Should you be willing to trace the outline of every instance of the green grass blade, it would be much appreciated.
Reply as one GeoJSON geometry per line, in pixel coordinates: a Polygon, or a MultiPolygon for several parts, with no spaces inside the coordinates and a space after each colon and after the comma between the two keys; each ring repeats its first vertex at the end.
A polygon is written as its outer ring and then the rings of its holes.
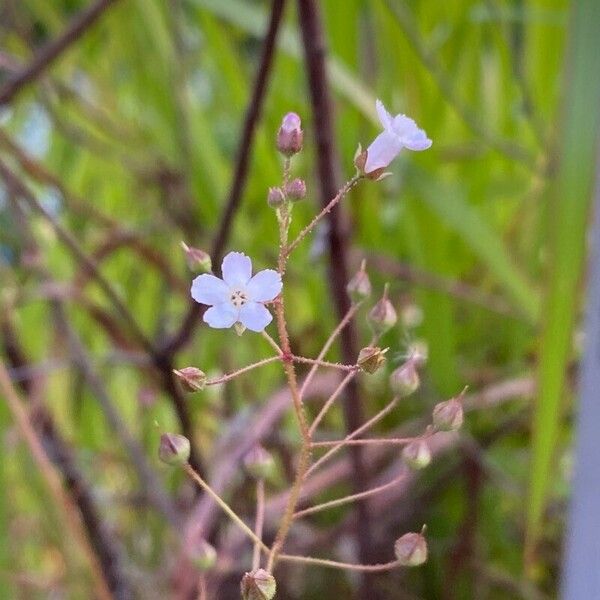
{"type": "Polygon", "coordinates": [[[540,534],[544,508],[550,491],[552,471],[552,460],[555,455],[561,417],[561,402],[565,393],[565,382],[567,366],[571,353],[573,327],[579,295],[579,285],[584,260],[593,176],[596,161],[598,136],[600,125],[600,63],[597,44],[600,34],[600,4],[595,0],[582,0],[574,3],[570,28],[570,51],[564,68],[567,80],[564,117],[559,145],[560,153],[556,183],[551,186],[551,258],[546,290],[545,321],[540,341],[539,396],[534,418],[529,500],[527,510],[527,544],[529,557],[540,534]]]}

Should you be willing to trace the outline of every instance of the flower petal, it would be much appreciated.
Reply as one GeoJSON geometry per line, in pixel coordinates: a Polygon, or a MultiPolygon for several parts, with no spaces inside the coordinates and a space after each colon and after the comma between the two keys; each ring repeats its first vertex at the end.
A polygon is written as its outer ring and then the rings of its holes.
{"type": "Polygon", "coordinates": [[[281,292],[282,286],[282,281],[281,276],[277,271],[270,269],[259,271],[254,275],[246,287],[246,292],[250,301],[259,302],[263,302],[272,300],[281,292]]]}
{"type": "Polygon", "coordinates": [[[242,306],[240,310],[239,319],[244,326],[248,329],[257,332],[261,332],[272,320],[272,316],[265,306],[257,302],[248,302],[242,306]]]}
{"type": "Polygon", "coordinates": [[[415,121],[403,114],[398,114],[393,118],[392,129],[399,137],[409,137],[416,133],[419,129],[415,121]]]}
{"type": "Polygon", "coordinates": [[[397,136],[386,130],[378,136],[367,149],[367,158],[364,169],[365,173],[369,173],[378,169],[387,167],[398,154],[402,148],[402,142],[397,136]]]}
{"type": "Polygon", "coordinates": [[[393,119],[389,112],[385,108],[382,102],[378,98],[376,101],[376,108],[380,122],[384,129],[389,129],[392,127],[393,119]]]}
{"type": "Polygon", "coordinates": [[[209,274],[203,274],[193,279],[191,290],[191,295],[194,300],[202,304],[213,305],[222,303],[226,301],[230,290],[223,280],[209,274]]]}
{"type": "Polygon", "coordinates": [[[412,135],[408,137],[403,137],[402,140],[403,145],[407,148],[414,151],[420,151],[425,150],[431,147],[432,143],[431,139],[429,139],[424,131],[420,129],[417,129],[417,132],[412,135]]]}
{"type": "Polygon", "coordinates": [[[217,328],[229,328],[239,319],[239,312],[230,302],[225,302],[209,308],[203,315],[203,319],[210,327],[217,328]]]}
{"type": "Polygon", "coordinates": [[[224,280],[230,287],[239,286],[245,286],[250,280],[252,273],[252,264],[251,259],[242,253],[235,252],[231,252],[225,256],[222,263],[222,275],[224,280]]]}

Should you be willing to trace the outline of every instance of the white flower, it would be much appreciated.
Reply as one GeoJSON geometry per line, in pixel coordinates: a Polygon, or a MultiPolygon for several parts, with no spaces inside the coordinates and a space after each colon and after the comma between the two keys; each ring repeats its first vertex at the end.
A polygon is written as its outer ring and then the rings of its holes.
{"type": "Polygon", "coordinates": [[[258,332],[262,331],[272,320],[272,316],[263,303],[274,299],[281,292],[282,282],[280,274],[276,271],[269,269],[258,272],[252,277],[252,260],[243,253],[231,252],[222,261],[222,279],[210,274],[203,274],[195,278],[192,284],[191,295],[197,302],[211,306],[204,314],[203,319],[212,328],[228,328],[239,322],[248,329],[258,332]]]}
{"type": "Polygon", "coordinates": [[[377,112],[384,131],[376,137],[367,150],[367,157],[364,169],[365,174],[387,167],[404,147],[414,151],[420,151],[428,149],[432,144],[425,132],[416,125],[415,121],[402,114],[392,117],[385,108],[381,101],[377,99],[376,104],[377,112]]]}

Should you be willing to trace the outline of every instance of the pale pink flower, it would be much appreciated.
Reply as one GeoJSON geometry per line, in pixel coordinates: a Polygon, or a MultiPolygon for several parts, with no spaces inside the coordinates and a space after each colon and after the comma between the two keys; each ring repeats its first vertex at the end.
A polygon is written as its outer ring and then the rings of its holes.
{"type": "Polygon", "coordinates": [[[399,153],[404,148],[415,151],[427,150],[433,144],[423,130],[418,127],[414,120],[402,114],[392,117],[385,108],[381,101],[377,99],[376,107],[379,119],[384,129],[375,139],[367,149],[367,155],[364,172],[368,174],[379,169],[386,168],[399,153]]]}
{"type": "Polygon", "coordinates": [[[194,279],[191,289],[193,300],[211,307],[204,313],[203,320],[212,328],[228,328],[239,322],[249,330],[260,332],[271,322],[272,316],[263,303],[270,301],[278,296],[282,288],[282,281],[279,272],[269,269],[260,271],[252,276],[252,260],[243,253],[231,252],[224,257],[222,264],[222,279],[210,274],[203,274],[194,279]]]}

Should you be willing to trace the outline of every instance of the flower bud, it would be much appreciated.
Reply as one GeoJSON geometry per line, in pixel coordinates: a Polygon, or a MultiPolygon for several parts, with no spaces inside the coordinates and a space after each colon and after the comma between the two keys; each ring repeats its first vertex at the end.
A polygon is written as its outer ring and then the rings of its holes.
{"type": "Polygon", "coordinates": [[[196,392],[204,389],[207,378],[205,373],[196,367],[186,367],[180,370],[174,369],[173,372],[179,379],[184,390],[188,392],[196,392]]]}
{"type": "Polygon", "coordinates": [[[212,273],[212,263],[210,255],[203,250],[193,247],[188,246],[185,242],[181,241],[181,247],[183,248],[189,268],[193,271],[203,273],[212,273]]]}
{"type": "Polygon", "coordinates": [[[397,321],[397,315],[395,310],[388,298],[388,285],[386,284],[382,298],[376,303],[368,314],[368,318],[374,333],[381,335],[393,327],[397,321]]]}
{"type": "Polygon", "coordinates": [[[427,467],[431,461],[431,453],[428,445],[425,440],[415,440],[404,447],[402,454],[402,458],[405,464],[411,468],[417,470],[427,467]]]}
{"type": "Polygon", "coordinates": [[[268,479],[273,475],[275,468],[275,463],[272,455],[261,446],[257,444],[245,454],[243,461],[244,467],[249,475],[256,479],[268,479]]]}
{"type": "Polygon", "coordinates": [[[169,465],[174,466],[185,464],[189,460],[190,452],[190,443],[188,439],[182,435],[170,433],[161,434],[159,449],[158,453],[160,460],[169,465]]]}
{"type": "Polygon", "coordinates": [[[270,187],[268,192],[267,201],[269,205],[273,208],[277,208],[281,206],[285,201],[285,195],[283,191],[280,187],[270,187]]]}
{"type": "Polygon", "coordinates": [[[436,429],[443,431],[456,431],[463,425],[463,408],[460,400],[454,398],[447,401],[439,403],[433,408],[433,423],[436,429]]]}
{"type": "Polygon", "coordinates": [[[264,569],[258,569],[254,571],[245,573],[241,581],[241,592],[242,600],[272,600],[276,592],[276,581],[274,577],[264,569]]]}
{"type": "Polygon", "coordinates": [[[385,362],[385,354],[387,349],[382,350],[381,348],[377,347],[367,346],[360,350],[357,360],[357,365],[364,371],[371,374],[375,373],[385,362]]]}
{"type": "Polygon", "coordinates": [[[408,396],[417,390],[420,384],[420,378],[414,360],[410,359],[407,362],[397,368],[391,373],[389,381],[391,390],[397,395],[401,397],[405,397],[408,396]]]}
{"type": "Polygon", "coordinates": [[[197,569],[203,572],[208,571],[215,566],[217,559],[217,553],[214,547],[205,540],[200,540],[200,542],[193,548],[189,550],[188,558],[197,569]]]}
{"type": "Polygon", "coordinates": [[[365,168],[368,156],[367,150],[362,150],[362,146],[359,144],[354,157],[354,165],[356,168],[358,173],[361,177],[365,177],[372,180],[378,181],[386,177],[392,173],[385,172],[385,167],[376,169],[367,173],[365,172],[365,168]]]}
{"type": "Polygon", "coordinates": [[[285,187],[285,191],[287,198],[293,201],[298,201],[304,199],[306,195],[306,184],[304,180],[299,178],[296,178],[291,181],[287,183],[285,187]]]}
{"type": "Polygon", "coordinates": [[[366,261],[363,260],[360,269],[347,284],[346,289],[350,297],[354,302],[358,302],[371,295],[371,284],[366,269],[366,261]]]}
{"type": "Polygon", "coordinates": [[[303,132],[301,128],[301,119],[296,113],[290,112],[285,115],[277,135],[277,148],[285,156],[289,157],[297,153],[302,149],[303,139],[303,132]]]}
{"type": "Polygon", "coordinates": [[[395,542],[394,549],[395,555],[399,563],[403,566],[418,566],[426,562],[428,552],[426,540],[422,534],[416,533],[407,533],[402,536],[395,542]]]}

